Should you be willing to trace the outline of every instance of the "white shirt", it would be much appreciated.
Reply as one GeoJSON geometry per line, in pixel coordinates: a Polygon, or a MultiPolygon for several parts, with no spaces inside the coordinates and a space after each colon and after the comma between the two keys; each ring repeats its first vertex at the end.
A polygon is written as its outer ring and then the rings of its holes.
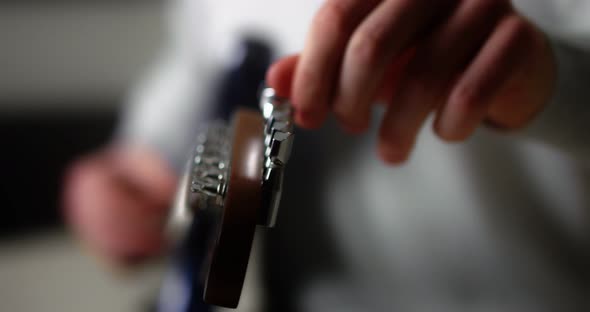
{"type": "MultiPolygon", "coordinates": [[[[590,258],[589,254],[590,174],[590,93],[584,85],[590,85],[590,62],[584,46],[590,41],[590,1],[523,0],[514,2],[518,9],[554,37],[566,40],[582,50],[574,51],[555,43],[560,71],[560,87],[548,109],[521,135],[505,135],[482,129],[466,143],[447,145],[438,140],[427,125],[423,129],[412,157],[406,167],[394,168],[383,165],[375,155],[377,122],[365,136],[348,138],[331,121],[318,132],[299,132],[295,147],[277,230],[268,234],[275,236],[272,274],[284,274],[284,282],[299,310],[308,311],[582,311],[589,309],[590,258]]],[[[313,0],[281,1],[179,0],[173,11],[173,40],[153,74],[135,92],[121,135],[128,141],[153,145],[170,159],[177,159],[193,136],[193,125],[207,114],[206,96],[214,76],[228,59],[233,47],[243,33],[256,31],[276,44],[282,55],[295,52],[302,48],[309,22],[322,2],[313,0]]],[[[378,121],[381,113],[376,110],[374,121],[378,121]]]]}

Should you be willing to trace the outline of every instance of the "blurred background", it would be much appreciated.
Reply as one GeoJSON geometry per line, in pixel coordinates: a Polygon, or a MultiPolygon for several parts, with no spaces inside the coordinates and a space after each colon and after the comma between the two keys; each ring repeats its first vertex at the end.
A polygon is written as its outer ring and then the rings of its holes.
{"type": "Polygon", "coordinates": [[[106,265],[97,265],[98,261],[90,255],[82,253],[79,245],[65,227],[59,207],[60,186],[64,169],[73,159],[90,151],[108,140],[117,122],[119,106],[124,102],[129,86],[138,79],[157,53],[164,37],[164,1],[136,0],[12,0],[0,0],[0,134],[2,138],[0,161],[2,168],[0,191],[4,203],[0,220],[0,311],[144,311],[157,292],[160,264],[148,265],[135,274],[105,274],[106,265]]]}

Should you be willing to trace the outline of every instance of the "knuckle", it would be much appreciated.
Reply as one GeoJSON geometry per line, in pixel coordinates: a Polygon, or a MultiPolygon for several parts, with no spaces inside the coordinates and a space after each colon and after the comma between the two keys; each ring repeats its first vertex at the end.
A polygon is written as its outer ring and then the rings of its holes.
{"type": "Polygon", "coordinates": [[[382,36],[376,32],[369,30],[360,30],[352,37],[350,44],[350,51],[351,55],[358,64],[360,66],[374,66],[382,52],[383,42],[383,36],[382,36]]]}

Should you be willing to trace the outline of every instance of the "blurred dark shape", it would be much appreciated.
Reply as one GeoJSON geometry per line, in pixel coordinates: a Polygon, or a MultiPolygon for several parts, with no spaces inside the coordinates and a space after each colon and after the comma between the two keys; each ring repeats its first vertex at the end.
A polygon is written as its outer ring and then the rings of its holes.
{"type": "MultiPolygon", "coordinates": [[[[68,165],[77,157],[92,150],[108,141],[117,118],[117,112],[113,110],[55,111],[30,110],[32,111],[8,112],[0,112],[0,135],[2,139],[2,150],[0,154],[0,163],[2,167],[2,178],[0,182],[0,195],[3,200],[0,222],[0,237],[21,236],[25,233],[62,225],[60,206],[59,204],[63,174],[68,165]]],[[[104,106],[102,102],[96,103],[97,107],[104,106]]]]}
{"type": "Polygon", "coordinates": [[[223,75],[213,101],[214,107],[220,107],[217,117],[228,120],[234,109],[238,106],[258,109],[259,97],[258,91],[265,78],[266,72],[272,61],[274,55],[273,48],[266,42],[262,39],[252,36],[246,36],[240,43],[232,56],[231,64],[227,67],[226,71],[223,75]]]}

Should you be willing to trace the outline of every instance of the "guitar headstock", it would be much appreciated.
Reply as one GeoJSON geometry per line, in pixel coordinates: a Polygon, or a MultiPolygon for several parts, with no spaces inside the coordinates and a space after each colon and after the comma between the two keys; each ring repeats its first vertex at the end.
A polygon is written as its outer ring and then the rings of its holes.
{"type": "Polygon", "coordinates": [[[231,308],[237,307],[242,290],[256,226],[274,227],[279,207],[285,166],[288,162],[294,137],[293,130],[292,109],[287,100],[276,96],[272,89],[263,89],[260,106],[261,112],[252,110],[240,109],[236,111],[230,124],[218,123],[211,124],[197,139],[197,144],[179,188],[179,195],[173,213],[180,222],[189,223],[199,222],[198,218],[206,218],[211,227],[211,232],[206,261],[202,270],[204,283],[203,299],[206,303],[231,308]]]}

